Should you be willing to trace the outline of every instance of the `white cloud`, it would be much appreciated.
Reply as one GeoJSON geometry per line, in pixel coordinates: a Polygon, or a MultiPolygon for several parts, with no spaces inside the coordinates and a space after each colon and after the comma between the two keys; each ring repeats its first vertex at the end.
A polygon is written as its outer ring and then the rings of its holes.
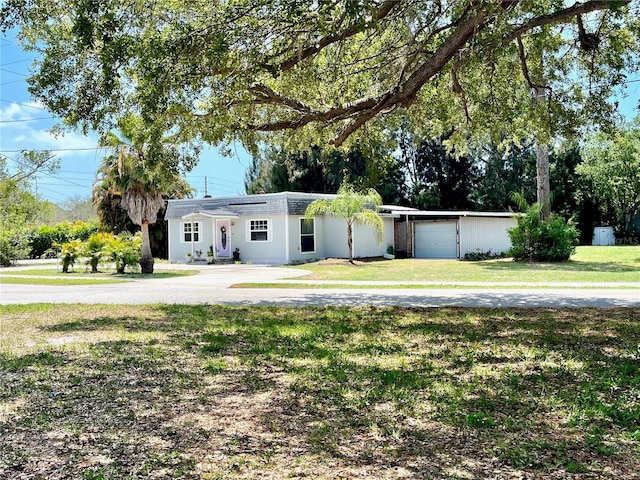
{"type": "Polygon", "coordinates": [[[68,131],[61,135],[54,136],[50,131],[57,122],[55,118],[46,118],[52,115],[35,102],[30,102],[23,104],[12,104],[0,110],[0,121],[9,123],[2,123],[2,131],[0,139],[0,150],[9,156],[11,152],[23,150],[54,150],[57,155],[61,157],[75,156],[85,154],[92,149],[96,148],[98,141],[98,137],[95,133],[85,136],[75,131],[68,131]]]}

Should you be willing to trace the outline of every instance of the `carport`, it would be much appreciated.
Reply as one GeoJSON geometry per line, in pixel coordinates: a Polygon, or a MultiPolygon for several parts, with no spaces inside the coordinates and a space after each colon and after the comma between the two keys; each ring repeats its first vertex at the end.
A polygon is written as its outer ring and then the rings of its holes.
{"type": "Polygon", "coordinates": [[[508,212],[433,211],[422,211],[406,207],[383,206],[382,210],[394,217],[394,247],[398,256],[440,259],[464,259],[466,253],[489,252],[500,253],[508,250],[512,245],[507,231],[516,225],[516,213],[508,212]]]}

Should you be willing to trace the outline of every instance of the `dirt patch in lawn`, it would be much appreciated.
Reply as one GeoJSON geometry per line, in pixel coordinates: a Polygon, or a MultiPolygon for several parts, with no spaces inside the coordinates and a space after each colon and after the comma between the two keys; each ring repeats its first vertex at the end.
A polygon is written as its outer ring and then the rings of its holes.
{"type": "Polygon", "coordinates": [[[0,308],[4,326],[0,354],[0,478],[95,479],[155,478],[214,479],[428,479],[550,479],[637,478],[640,461],[640,351],[640,309],[553,309],[291,308],[254,308],[194,306],[39,306],[0,308]],[[49,342],[72,337],[74,342],[49,342]]]}
{"type": "Polygon", "coordinates": [[[387,261],[382,257],[368,257],[366,258],[359,258],[355,259],[351,263],[348,259],[340,258],[329,258],[322,260],[318,261],[317,264],[322,265],[355,265],[355,266],[368,264],[383,261],[387,261]]]}

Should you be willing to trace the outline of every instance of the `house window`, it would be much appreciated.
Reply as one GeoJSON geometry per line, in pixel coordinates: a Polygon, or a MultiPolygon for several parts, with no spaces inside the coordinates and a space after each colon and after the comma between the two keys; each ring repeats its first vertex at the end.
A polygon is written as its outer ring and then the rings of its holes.
{"type": "Polygon", "coordinates": [[[201,222],[191,222],[187,223],[182,223],[182,243],[189,243],[193,242],[196,243],[200,242],[201,222]]]}
{"type": "Polygon", "coordinates": [[[254,242],[264,242],[271,241],[271,229],[270,220],[250,220],[248,232],[249,232],[249,241],[254,242]]]}
{"type": "Polygon", "coordinates": [[[315,219],[310,220],[300,219],[300,253],[311,253],[315,252],[315,219]]]}

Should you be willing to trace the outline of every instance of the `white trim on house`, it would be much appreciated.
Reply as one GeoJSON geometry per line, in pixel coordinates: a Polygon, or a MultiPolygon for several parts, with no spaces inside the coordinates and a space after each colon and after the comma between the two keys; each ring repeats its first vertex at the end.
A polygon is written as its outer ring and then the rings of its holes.
{"type": "MultiPolygon", "coordinates": [[[[291,260],[290,251],[289,244],[290,246],[290,237],[289,228],[285,228],[285,239],[283,247],[284,247],[285,251],[285,255],[286,263],[289,264],[291,260]]],[[[285,225],[289,225],[290,221],[290,217],[288,211],[285,214],[285,225]]]]}
{"type": "Polygon", "coordinates": [[[310,221],[304,218],[299,218],[299,235],[298,240],[300,253],[303,255],[316,253],[317,246],[316,233],[316,219],[312,218],[310,221]],[[303,237],[311,237],[313,244],[313,250],[303,250],[303,237]],[[311,233],[303,233],[303,226],[306,222],[307,225],[311,225],[311,233]]]}
{"type": "Polygon", "coordinates": [[[391,214],[406,215],[417,217],[447,217],[451,218],[468,217],[485,217],[508,218],[514,218],[522,214],[510,212],[484,212],[462,211],[421,211],[417,210],[413,211],[409,210],[395,210],[391,212],[391,214]]]}
{"type": "Polygon", "coordinates": [[[180,222],[180,243],[185,244],[189,244],[202,243],[203,233],[203,222],[199,221],[192,221],[188,222],[180,222]],[[186,236],[190,234],[190,238],[187,241],[186,236]],[[188,232],[186,226],[189,225],[190,227],[188,232]]]}
{"type": "Polygon", "coordinates": [[[250,219],[246,220],[246,241],[251,243],[262,242],[273,242],[273,220],[268,218],[258,218],[256,219],[250,219]],[[267,237],[263,239],[259,238],[263,233],[267,237]]]}

